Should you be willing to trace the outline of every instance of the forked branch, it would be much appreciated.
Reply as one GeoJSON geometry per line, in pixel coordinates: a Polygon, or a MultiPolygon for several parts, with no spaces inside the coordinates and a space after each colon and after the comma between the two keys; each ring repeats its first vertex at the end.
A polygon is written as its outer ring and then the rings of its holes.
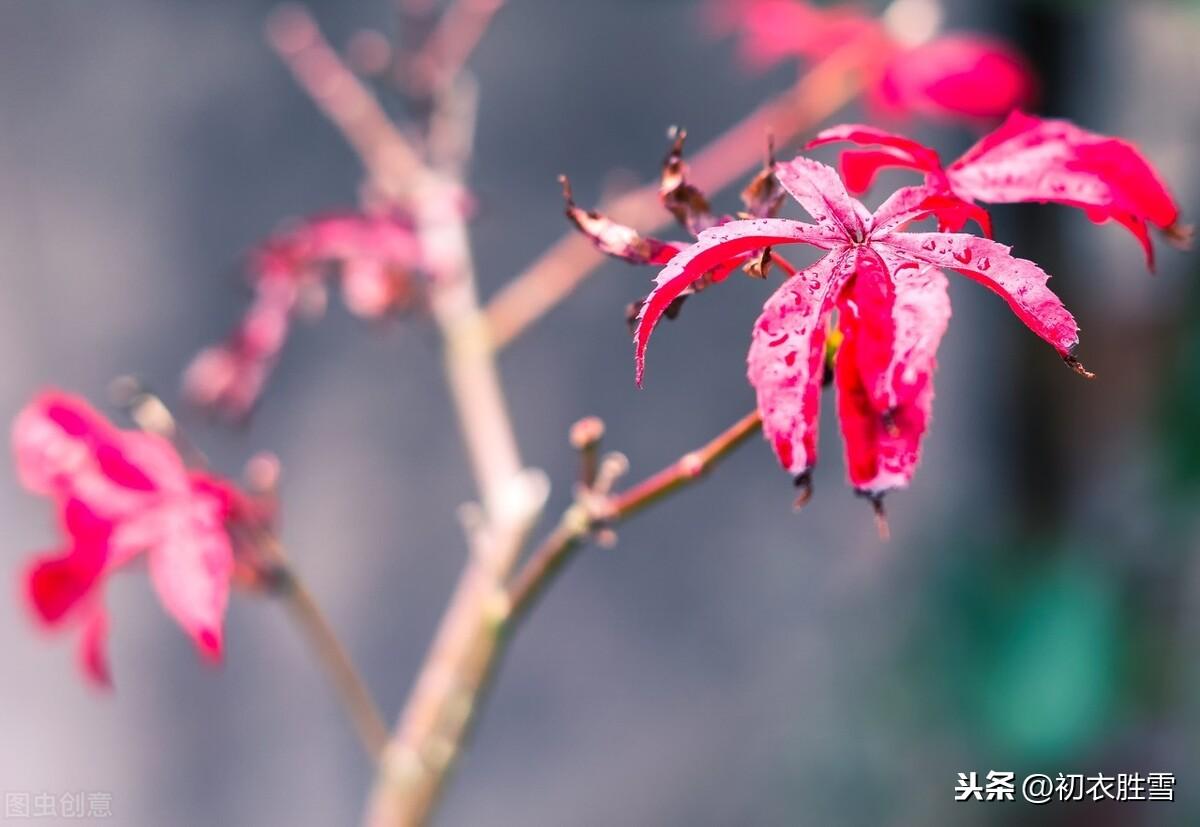
{"type": "Polygon", "coordinates": [[[610,494],[602,490],[608,483],[601,474],[598,486],[582,486],[576,501],[562,516],[556,528],[529,556],[509,585],[510,623],[515,622],[529,610],[545,587],[589,537],[599,530],[608,529],[703,478],[716,465],[750,437],[760,432],[762,420],[757,410],[748,414],[703,446],[684,455],[658,472],[620,493],[610,494]]]}

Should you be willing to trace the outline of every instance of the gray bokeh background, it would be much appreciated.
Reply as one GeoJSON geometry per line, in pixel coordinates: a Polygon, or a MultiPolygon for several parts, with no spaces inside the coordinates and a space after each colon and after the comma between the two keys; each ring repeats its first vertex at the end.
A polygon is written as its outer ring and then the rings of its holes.
{"type": "MultiPolygon", "coordinates": [[[[952,288],[956,314],[943,348],[936,421],[913,489],[890,499],[893,542],[880,545],[867,507],[844,486],[835,423],[827,415],[815,502],[793,515],[790,485],[758,440],[738,453],[708,482],[623,526],[616,550],[589,550],[561,578],[517,638],[439,820],[448,825],[775,824],[897,825],[1015,823],[1015,812],[952,805],[954,772],[999,768],[1008,755],[951,711],[924,670],[955,642],[951,621],[930,622],[930,591],[958,557],[1012,536],[1022,477],[1008,471],[1014,449],[1013,389],[1023,383],[1022,328],[995,298],[960,279],[952,288]]],[[[135,371],[174,401],[181,366],[198,348],[223,335],[244,306],[240,256],[283,218],[354,203],[358,164],[261,41],[267,2],[9,0],[0,6],[0,418],[9,419],[39,386],[57,384],[101,401],[112,376],[135,371]]],[[[118,577],[110,594],[116,693],[97,696],[75,674],[70,640],[38,635],[17,597],[16,575],[28,554],[53,542],[51,512],[0,474],[1,555],[12,599],[0,603],[3,703],[0,707],[0,788],[7,791],[111,791],[116,824],[350,824],[358,816],[371,774],[337,706],[278,607],[239,595],[230,610],[227,663],[208,669],[158,608],[143,577],[118,577]]],[[[465,552],[453,511],[472,491],[439,373],[435,335],[420,319],[373,331],[336,306],[321,323],[299,328],[258,413],[243,431],[193,423],[193,438],[231,475],[254,450],[276,450],[284,462],[283,539],[391,716],[399,707],[465,552]]],[[[686,124],[698,146],[791,79],[786,68],[758,77],[738,70],[729,41],[712,41],[687,2],[510,0],[474,61],[483,91],[474,186],[481,204],[473,241],[488,295],[565,230],[554,175],[568,170],[586,203],[620,170],[653,175],[669,124],[686,124]]],[[[612,262],[503,356],[503,372],[526,459],[556,481],[551,513],[565,505],[574,468],[564,435],[575,418],[596,413],[639,477],[704,441],[747,411],[754,401],[743,375],[747,333],[767,286],[740,279],[694,302],[658,337],[645,391],[636,392],[622,306],[643,291],[649,273],[612,262]]],[[[1185,297],[1194,261],[1164,248],[1159,277],[1144,278],[1138,247],[1121,231],[1052,209],[1054,232],[1056,283],[1082,321],[1085,360],[1102,378],[1089,386],[1061,369],[1051,374],[1061,409],[1076,412],[1092,448],[1067,455],[1075,546],[1104,560],[1108,532],[1141,537],[1147,438],[1130,385],[1147,369],[1126,357],[1123,333],[1166,316],[1185,297]]],[[[1130,2],[1095,6],[1072,20],[1054,112],[1135,140],[1163,167],[1190,215],[1197,210],[1197,10],[1184,4],[1130,2]]],[[[1198,811],[1195,702],[1161,717],[1114,713],[1099,729],[1132,769],[1177,771],[1182,801],[1170,808],[1121,810],[1116,823],[1189,823],[1198,811]]],[[[312,4],[335,44],[389,18],[385,0],[312,4]]],[[[950,3],[951,22],[1018,34],[1032,3],[988,4],[950,3]]],[[[1046,212],[999,210],[998,237],[1022,247],[1046,212]]],[[[951,154],[967,146],[969,133],[911,126],[951,154]]],[[[1086,749],[1057,771],[1110,769],[1103,746],[1086,749]]],[[[1171,694],[1196,696],[1196,669],[1181,665],[1169,675],[1171,694]]],[[[1195,643],[1198,620],[1188,622],[1173,632],[1195,643]]]]}

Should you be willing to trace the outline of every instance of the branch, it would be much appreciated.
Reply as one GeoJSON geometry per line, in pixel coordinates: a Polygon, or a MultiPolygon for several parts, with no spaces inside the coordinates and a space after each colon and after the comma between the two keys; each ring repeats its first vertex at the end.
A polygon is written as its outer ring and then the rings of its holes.
{"type": "Polygon", "coordinates": [[[422,49],[403,66],[413,74],[409,77],[398,79],[409,83],[415,91],[430,94],[439,86],[454,81],[463,71],[464,67],[484,36],[494,16],[504,4],[504,0],[456,0],[443,14],[422,49]]]}
{"type": "MultiPolygon", "coordinates": [[[[762,146],[769,134],[781,145],[788,144],[803,132],[822,122],[851,100],[861,86],[856,71],[874,42],[873,37],[851,43],[811,67],[792,89],[767,102],[690,158],[690,181],[701,190],[716,193],[761,163],[762,146]]],[[[575,289],[605,258],[585,237],[571,231],[557,241],[523,273],[500,290],[487,306],[487,320],[493,346],[502,349],[575,289]]],[[[673,219],[660,205],[658,182],[643,186],[598,209],[607,216],[644,234],[668,225],[673,219]]]]}
{"type": "Polygon", "coordinates": [[[267,23],[267,40],[290,70],[300,86],[342,134],[360,158],[378,192],[388,198],[399,201],[409,201],[425,164],[409,141],[394,125],[376,97],[349,68],[323,36],[310,13],[300,5],[283,5],[274,11],[267,23]]]}
{"type": "Polygon", "coordinates": [[[504,589],[496,578],[496,572],[474,557],[463,574],[405,712],[399,734],[388,748],[366,821],[372,827],[423,825],[429,816],[501,656],[514,623],[532,606],[535,598],[584,540],[598,529],[619,522],[702,477],[726,455],[760,429],[761,419],[754,411],[703,447],[688,453],[658,473],[620,495],[606,497],[602,505],[586,506],[587,495],[606,491],[618,473],[602,466],[593,485],[563,516],[558,526],[504,589]]]}
{"type": "Polygon", "coordinates": [[[367,824],[378,826],[422,824],[431,813],[469,727],[475,702],[495,661],[496,634],[508,610],[504,586],[527,534],[540,513],[549,488],[541,474],[523,468],[476,290],[474,265],[462,205],[460,172],[470,145],[468,134],[473,121],[473,100],[467,80],[438,86],[434,91],[439,129],[430,137],[453,136],[458,146],[429,148],[438,166],[427,165],[391,122],[377,100],[328,45],[309,14],[296,6],[277,12],[268,28],[270,40],[301,84],[359,154],[376,193],[404,202],[413,214],[430,278],[430,311],[443,337],[446,378],[480,496],[481,523],[473,528],[470,554],[394,732],[385,748],[368,807],[367,824]]]}
{"type": "Polygon", "coordinates": [[[514,622],[529,610],[541,592],[584,541],[598,529],[613,526],[699,480],[719,462],[761,428],[761,417],[757,410],[748,414],[705,445],[684,455],[660,471],[621,493],[612,495],[603,494],[596,503],[589,495],[595,493],[585,489],[579,499],[565,512],[556,528],[531,554],[511,582],[508,590],[511,618],[514,622]]]}
{"type": "MultiPolygon", "coordinates": [[[[464,741],[496,657],[499,631],[508,613],[504,586],[528,533],[541,511],[549,489],[543,474],[523,467],[477,295],[474,265],[461,204],[460,184],[451,171],[426,170],[421,176],[413,203],[417,228],[431,274],[430,307],[445,344],[445,373],[479,492],[482,522],[472,528],[470,555],[387,748],[368,808],[367,823],[375,827],[422,824],[428,819],[464,741]]],[[[439,108],[469,118],[472,113],[458,101],[439,101],[439,108]]],[[[454,95],[461,85],[438,93],[454,95]]]]}
{"type": "Polygon", "coordinates": [[[380,759],[388,739],[388,726],[352,660],[310,592],[295,571],[280,556],[275,569],[271,592],[282,601],[288,610],[289,615],[300,629],[314,655],[332,683],[368,757],[375,763],[380,759]]]}

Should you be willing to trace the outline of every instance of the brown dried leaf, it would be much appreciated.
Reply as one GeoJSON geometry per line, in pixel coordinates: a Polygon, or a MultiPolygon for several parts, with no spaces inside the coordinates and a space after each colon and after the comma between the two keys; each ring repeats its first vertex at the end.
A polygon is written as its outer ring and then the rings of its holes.
{"type": "Polygon", "coordinates": [[[636,264],[665,264],[680,250],[681,246],[641,235],[633,228],[618,223],[596,211],[586,210],[578,206],[574,200],[569,180],[564,174],[558,178],[562,185],[565,202],[565,215],[602,253],[636,264]]]}
{"type": "Polygon", "coordinates": [[[676,130],[670,150],[663,163],[660,181],[660,199],[663,205],[687,231],[696,236],[703,230],[715,225],[720,221],[712,214],[710,203],[705,195],[687,181],[687,166],[683,159],[683,149],[686,138],[686,130],[676,130]]]}
{"type": "Polygon", "coordinates": [[[767,160],[763,168],[754,178],[741,194],[746,216],[752,218],[776,217],[786,195],[775,176],[775,165],[774,140],[769,138],[767,160]]]}

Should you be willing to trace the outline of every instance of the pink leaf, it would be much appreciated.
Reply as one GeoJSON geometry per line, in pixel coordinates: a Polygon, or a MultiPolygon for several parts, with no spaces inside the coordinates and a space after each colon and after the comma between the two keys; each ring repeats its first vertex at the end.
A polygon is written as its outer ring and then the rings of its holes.
{"type": "Polygon", "coordinates": [[[984,120],[1002,117],[1031,100],[1034,86],[1033,77],[1026,63],[1017,53],[998,41],[973,35],[949,35],[912,48],[899,50],[886,63],[869,92],[869,101],[884,114],[901,115],[912,113],[935,118],[959,117],[971,120],[984,120]]]}
{"type": "Polygon", "coordinates": [[[823,230],[825,242],[809,241],[827,249],[850,238],[861,242],[865,236],[865,227],[871,214],[856,200],[850,196],[837,172],[828,166],[804,157],[800,156],[789,162],[777,164],[776,177],[787,192],[798,201],[823,230]]]}
{"type": "Polygon", "coordinates": [[[908,485],[919,458],[920,443],[930,415],[937,350],[951,314],[945,276],[936,268],[888,257],[859,267],[852,290],[848,290],[842,301],[839,325],[846,338],[837,357],[838,406],[847,455],[847,466],[853,486],[876,497],[891,489],[908,485]]]}
{"type": "Polygon", "coordinates": [[[930,202],[938,196],[938,191],[931,187],[908,187],[895,191],[876,211],[870,221],[871,234],[873,238],[900,230],[910,223],[936,213],[936,203],[932,207],[930,202]]]}
{"type": "Polygon", "coordinates": [[[948,174],[955,192],[961,197],[993,203],[1050,202],[1083,208],[1095,223],[1113,219],[1128,227],[1143,246],[1149,264],[1153,265],[1153,254],[1145,224],[1152,223],[1177,240],[1180,236],[1178,207],[1152,166],[1132,144],[1084,130],[1064,120],[1045,120],[1015,112],[999,129],[982,139],[949,168],[948,174]]]}
{"type": "Polygon", "coordinates": [[[859,491],[876,499],[888,491],[909,485],[919,460],[920,443],[929,422],[933,395],[932,383],[926,385],[911,403],[897,408],[883,416],[871,404],[863,378],[856,368],[858,345],[847,338],[838,354],[835,377],[839,423],[845,446],[848,475],[853,486],[859,491]]]}
{"type": "Polygon", "coordinates": [[[1048,275],[1033,262],[1011,256],[1009,247],[990,240],[963,234],[939,233],[893,233],[879,242],[894,248],[898,257],[923,262],[959,272],[988,287],[1002,297],[1029,328],[1067,357],[1078,343],[1078,328],[1074,319],[1056,295],[1047,287],[1048,275]]]}
{"type": "Polygon", "coordinates": [[[101,608],[103,584],[110,575],[143,553],[148,555],[151,577],[165,607],[209,657],[219,655],[222,621],[233,571],[232,539],[227,524],[244,498],[231,484],[214,477],[190,472],[173,446],[160,436],[116,428],[82,399],[55,391],[42,394],[20,412],[13,427],[13,445],[21,481],[34,492],[50,497],[60,512],[66,545],[61,553],[36,559],[28,570],[24,586],[35,615],[49,625],[76,619],[82,627],[80,659],[86,674],[94,681],[107,683],[108,672],[103,647],[107,621],[101,608]]]}
{"type": "Polygon", "coordinates": [[[425,265],[412,225],[401,216],[386,214],[337,213],[308,219],[263,244],[251,257],[250,276],[255,298],[234,332],[223,343],[202,350],[186,369],[183,380],[185,395],[197,405],[218,411],[231,419],[242,419],[252,410],[284,346],[294,317],[324,304],[325,280],[333,273],[341,277],[343,293],[352,312],[373,319],[405,308],[412,299],[411,275],[425,265]]]}
{"type": "MultiPolygon", "coordinates": [[[[972,219],[990,233],[989,217],[953,177],[963,161],[944,171],[934,151],[896,135],[868,127],[848,126],[826,131],[814,143],[844,140],[881,147],[877,157],[924,171],[926,184],[895,191],[873,215],[849,194],[833,169],[802,157],[775,167],[778,181],[814,218],[816,225],[777,219],[733,221],[702,232],[697,242],[675,256],[658,275],[655,288],[643,306],[634,339],[638,383],[643,378],[645,347],[656,324],[676,299],[701,279],[719,280],[747,252],[790,243],[806,243],[831,251],[822,261],[793,275],[768,301],[754,329],[748,359],[748,378],[755,388],[764,432],[783,466],[803,484],[816,458],[816,434],[828,319],[836,306],[843,340],[836,364],[839,411],[852,483],[877,503],[884,491],[909,484],[931,414],[936,352],[951,316],[943,269],[958,271],[999,294],[1026,325],[1055,348],[1075,371],[1090,376],[1071,354],[1079,339],[1076,322],[1047,284],[1049,276],[1033,262],[1011,256],[1010,248],[985,238],[954,232],[908,232],[911,223],[934,215],[942,226],[961,227],[972,219]]],[[[1145,235],[1144,220],[1162,192],[1124,152],[1102,142],[1098,149],[1078,152],[1062,168],[1076,171],[1084,164],[1102,184],[1118,189],[1124,200],[1093,208],[1145,235]]],[[[1021,138],[1029,129],[1016,118],[966,156],[973,166],[1021,138]]],[[[1001,180],[1002,185],[1018,185],[1028,170],[1001,180]]],[[[1163,212],[1156,219],[1164,223],[1178,214],[1163,212]]]]}
{"type": "Polygon", "coordinates": [[[770,297],[754,327],[748,357],[748,379],[756,391],[759,410],[763,418],[763,432],[785,470],[794,476],[805,474],[816,462],[817,427],[824,360],[827,321],[842,288],[853,271],[856,253],[832,253],[788,280],[770,297]]]}
{"type": "Polygon", "coordinates": [[[174,449],[160,436],[135,432],[123,432],[113,427],[83,399],[58,392],[47,392],[38,396],[20,412],[13,426],[12,439],[19,479],[32,492],[64,499],[80,499],[98,514],[108,518],[116,518],[141,508],[157,487],[180,489],[186,486],[186,472],[174,449]]]}
{"type": "Polygon", "coordinates": [[[913,47],[895,38],[881,19],[871,17],[852,5],[822,8],[803,0],[713,0],[709,16],[712,27],[722,33],[733,29],[741,34],[739,54],[753,68],[760,69],[790,57],[811,63],[854,48],[856,62],[870,105],[883,115],[900,117],[912,114],[934,117],[954,117],[971,121],[999,118],[1031,99],[1035,81],[1021,56],[997,40],[973,35],[949,35],[913,47]]]}
{"type": "Polygon", "coordinates": [[[711,271],[716,271],[733,261],[734,265],[738,256],[763,247],[793,243],[808,243],[829,248],[829,234],[812,225],[784,219],[755,219],[730,222],[702,232],[696,243],[677,254],[657,276],[654,288],[642,304],[634,337],[635,345],[636,379],[640,386],[644,375],[645,353],[649,338],[657,324],[675,299],[693,283],[711,271]]]}
{"type": "MultiPolygon", "coordinates": [[[[969,222],[976,222],[988,238],[992,234],[990,217],[985,210],[955,194],[937,153],[924,145],[894,133],[863,125],[842,125],[822,131],[808,146],[815,147],[840,142],[875,147],[871,150],[843,152],[841,158],[842,171],[852,191],[863,192],[869,189],[880,169],[890,167],[913,169],[924,173],[929,194],[924,205],[930,213],[937,216],[940,230],[958,232],[969,222]]],[[[881,221],[877,210],[875,222],[878,227],[881,221]]]]}
{"type": "Polygon", "coordinates": [[[829,128],[821,132],[807,144],[806,148],[810,149],[835,143],[846,142],[875,148],[869,153],[861,153],[861,157],[848,164],[847,159],[852,153],[847,152],[842,155],[843,173],[851,190],[861,192],[868,189],[878,169],[887,166],[899,166],[913,169],[944,178],[940,157],[936,151],[904,136],[874,127],[857,124],[847,124],[829,128]]]}
{"type": "Polygon", "coordinates": [[[223,618],[227,604],[234,562],[232,547],[220,504],[204,497],[160,508],[153,518],[157,522],[158,542],[148,550],[150,578],[165,609],[189,635],[203,654],[212,659],[219,659],[221,652],[223,618]]]}
{"type": "Polygon", "coordinates": [[[752,69],[764,69],[788,57],[799,57],[811,60],[824,58],[866,35],[883,36],[879,23],[852,6],[819,7],[803,0],[710,0],[708,13],[710,26],[718,32],[741,31],[740,56],[752,69]]]}

